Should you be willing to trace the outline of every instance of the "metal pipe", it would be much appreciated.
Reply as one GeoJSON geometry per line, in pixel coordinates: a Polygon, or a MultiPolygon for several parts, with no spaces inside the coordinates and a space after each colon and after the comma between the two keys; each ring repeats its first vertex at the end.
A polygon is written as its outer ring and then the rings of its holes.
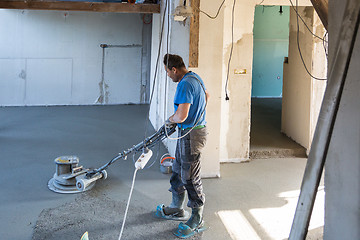
{"type": "Polygon", "coordinates": [[[319,116],[314,137],[304,175],[301,187],[301,191],[298,202],[289,238],[289,240],[296,240],[305,239],[307,233],[312,211],[314,204],[318,187],[327,155],[339,105],[348,70],[359,25],[360,0],[349,0],[346,7],[339,37],[332,67],[330,68],[329,81],[325,93],[319,116]]]}
{"type": "Polygon", "coordinates": [[[138,44],[121,45],[115,45],[105,44],[101,44],[100,47],[105,48],[142,48],[142,45],[138,44]]]}

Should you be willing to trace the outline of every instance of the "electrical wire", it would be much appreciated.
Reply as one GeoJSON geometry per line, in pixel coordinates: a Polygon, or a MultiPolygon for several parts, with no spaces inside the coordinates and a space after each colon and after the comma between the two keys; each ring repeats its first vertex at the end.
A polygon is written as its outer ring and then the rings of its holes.
{"type": "MultiPolygon", "coordinates": [[[[313,78],[317,80],[327,80],[327,78],[318,78],[312,75],[308,69],[303,58],[300,47],[299,40],[299,16],[297,13],[297,45],[300,57],[304,67],[307,73],[313,78]]],[[[298,7],[298,0],[296,0],[296,12],[299,12],[297,11],[298,7]]]]}
{"type": "MultiPolygon", "coordinates": [[[[156,79],[158,68],[160,55],[162,43],[163,34],[165,19],[166,12],[168,11],[168,0],[166,0],[165,3],[164,13],[163,18],[161,29],[159,46],[158,51],[157,58],[154,75],[153,82],[153,84],[150,96],[148,111],[147,119],[151,118],[150,117],[150,109],[153,98],[156,83],[156,79]]],[[[146,139],[147,135],[148,121],[146,121],[145,126],[145,134],[144,139],[146,139]]]]}
{"type": "Polygon", "coordinates": [[[134,187],[135,182],[136,174],[138,170],[137,167],[134,172],[132,183],[129,196],[128,199],[124,216],[121,229],[118,240],[122,240],[121,239],[123,232],[125,224],[126,219],[131,198],[134,187]]]}
{"type": "Polygon", "coordinates": [[[298,4],[297,0],[296,1],[296,9],[295,6],[293,4],[292,0],[289,0],[292,6],[292,7],[296,13],[299,18],[301,19],[305,26],[312,35],[317,38],[324,41],[324,39],[320,37],[313,33],[306,23],[305,22],[301,16],[298,12],[298,4]]]}
{"type": "MultiPolygon", "coordinates": [[[[164,26],[165,14],[167,9],[169,9],[168,2],[169,1],[166,1],[165,6],[163,18],[163,21],[161,29],[161,34],[160,38],[161,38],[159,46],[157,59],[155,72],[152,91],[150,99],[148,115],[148,119],[149,118],[150,112],[150,108],[153,97],[154,91],[155,82],[157,71],[159,61],[162,38],[164,26]]],[[[202,117],[205,111],[207,104],[207,100],[203,111],[200,117],[194,126],[184,135],[178,138],[170,138],[166,130],[165,132],[167,138],[172,140],[176,140],[180,139],[184,137],[192,131],[194,127],[195,127],[202,117]]],[[[170,14],[168,14],[167,39],[167,55],[169,52],[169,43],[170,23],[170,14]]],[[[166,73],[165,84],[165,100],[167,96],[168,83],[167,85],[168,80],[168,76],[166,73]]],[[[211,17],[209,18],[215,19],[218,15],[225,1],[225,0],[221,3],[221,4],[215,17],[208,16],[211,17]]],[[[167,100],[164,105],[164,120],[166,117],[167,100]]],[[[196,76],[195,77],[199,82],[204,91],[206,97],[206,92],[203,85],[201,83],[199,79],[198,80],[196,76]]],[[[147,126],[145,129],[145,137],[146,139],[147,131],[147,126]]],[[[207,15],[209,14],[207,14],[199,9],[197,9],[201,12],[202,12],[207,15]]],[[[156,162],[154,162],[149,166],[151,166],[156,162]]],[[[184,4],[186,4],[186,1],[184,1],[184,4]]]]}
{"type": "Polygon", "coordinates": [[[323,45],[326,56],[328,59],[328,54],[327,50],[328,44],[327,46],[328,43],[325,39],[327,38],[328,32],[327,30],[325,34],[324,33],[323,41],[323,45]]]}
{"type": "Polygon", "coordinates": [[[134,165],[136,161],[135,158],[136,153],[135,151],[132,155],[132,158],[134,165]]]}
{"type": "Polygon", "coordinates": [[[209,15],[209,14],[201,10],[200,8],[196,7],[195,7],[198,11],[202,13],[211,19],[216,19],[218,16],[221,9],[225,2],[225,0],[223,0],[223,1],[218,9],[218,10],[215,16],[214,17],[209,15]]]}
{"type": "MultiPolygon", "coordinates": [[[[164,106],[163,115],[164,119],[166,119],[167,107],[167,102],[168,104],[167,98],[168,82],[168,78],[167,69],[169,69],[168,62],[169,64],[169,45],[170,27],[170,15],[168,15],[168,20],[167,37],[167,41],[166,52],[167,56],[166,67],[165,82],[164,95],[165,103],[164,101],[164,106]]],[[[184,7],[186,4],[186,0],[184,2],[184,7]]]]}
{"type": "MultiPolygon", "coordinates": [[[[156,78],[160,54],[162,43],[162,39],[165,19],[165,15],[168,10],[168,0],[166,0],[165,5],[163,19],[160,36],[160,40],[159,44],[158,53],[155,70],[153,84],[152,91],[150,97],[148,113],[147,119],[149,119],[150,112],[150,108],[152,101],[155,87],[156,83],[156,78]]],[[[132,194],[134,187],[136,175],[138,169],[135,169],[134,173],[131,187],[129,196],[123,220],[121,229],[118,240],[122,240],[121,239],[124,229],[125,223],[131,199],[132,194]]],[[[147,133],[148,121],[146,121],[145,126],[145,135],[144,139],[146,139],[147,133]]],[[[134,157],[135,153],[133,156],[134,157]]]]}
{"type": "Polygon", "coordinates": [[[233,38],[234,32],[234,12],[235,8],[236,0],[233,1],[232,16],[232,35],[231,33],[232,38],[231,43],[231,47],[229,59],[227,69],[227,76],[225,86],[225,93],[226,95],[225,100],[229,100],[229,96],[228,95],[227,89],[229,78],[230,63],[232,58],[233,50],[233,45],[234,45],[233,41],[234,37],[233,38]]]}
{"type": "MultiPolygon", "coordinates": [[[[165,132],[167,139],[174,140],[178,140],[185,137],[186,136],[194,129],[202,118],[204,114],[207,105],[207,101],[206,100],[205,106],[200,116],[197,121],[194,125],[187,133],[182,136],[174,138],[170,137],[166,130],[165,132]]],[[[166,69],[169,69],[168,65],[169,55],[169,38],[167,38],[167,64],[166,69]]],[[[167,99],[167,90],[168,86],[167,84],[168,80],[168,76],[166,73],[165,84],[165,99],[167,99]]],[[[192,76],[198,81],[201,86],[203,90],[205,95],[205,100],[206,98],[206,91],[203,85],[199,79],[194,75],[192,76]]],[[[164,103],[164,119],[166,119],[166,114],[167,104],[167,100],[165,105],[164,103]]],[[[216,16],[215,15],[215,19],[219,13],[220,10],[225,1],[226,0],[224,0],[218,10],[218,12],[216,16]]],[[[169,17],[168,20],[168,30],[167,35],[169,35],[169,17]]],[[[184,1],[184,5],[186,4],[186,0],[184,1]]],[[[200,9],[197,10],[201,11],[200,9]]]]}

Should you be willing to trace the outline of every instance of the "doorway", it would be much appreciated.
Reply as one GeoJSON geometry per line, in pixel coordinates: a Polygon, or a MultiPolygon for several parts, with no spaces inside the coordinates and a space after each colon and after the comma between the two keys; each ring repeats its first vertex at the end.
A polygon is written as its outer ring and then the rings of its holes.
{"type": "Polygon", "coordinates": [[[305,149],[281,133],[282,92],[283,90],[283,63],[287,60],[289,45],[289,32],[290,10],[290,6],[257,6],[255,9],[253,35],[253,67],[252,80],[251,103],[251,119],[250,142],[250,158],[264,158],[277,157],[300,156],[305,155],[305,149]]]}

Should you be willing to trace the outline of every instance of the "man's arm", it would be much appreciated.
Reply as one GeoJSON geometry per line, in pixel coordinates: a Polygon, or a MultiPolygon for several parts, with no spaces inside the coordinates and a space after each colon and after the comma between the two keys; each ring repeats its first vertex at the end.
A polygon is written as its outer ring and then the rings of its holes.
{"type": "Polygon", "coordinates": [[[179,104],[178,108],[174,115],[172,115],[169,119],[170,122],[177,123],[181,123],[185,121],[187,119],[189,111],[191,104],[189,103],[182,103],[184,104],[179,104]]]}
{"type": "MultiPolygon", "coordinates": [[[[187,119],[189,111],[191,104],[189,103],[185,103],[183,104],[179,104],[178,108],[174,115],[172,115],[169,119],[170,122],[177,123],[181,123],[185,121],[187,119]]],[[[206,90],[205,89],[206,98],[206,102],[209,100],[210,96],[209,92],[206,90]]]]}

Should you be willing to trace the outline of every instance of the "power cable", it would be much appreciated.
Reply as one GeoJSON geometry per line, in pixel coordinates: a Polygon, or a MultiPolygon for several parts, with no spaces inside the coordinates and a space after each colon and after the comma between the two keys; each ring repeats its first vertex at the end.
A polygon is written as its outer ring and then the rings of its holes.
{"type": "MultiPolygon", "coordinates": [[[[303,58],[300,47],[299,40],[299,16],[297,13],[297,45],[300,57],[304,67],[307,73],[313,78],[317,80],[327,80],[327,78],[318,78],[312,75],[308,69],[303,58]]],[[[296,0],[296,12],[299,12],[297,11],[298,7],[298,0],[296,0]]]]}
{"type": "Polygon", "coordinates": [[[297,0],[296,1],[296,9],[295,6],[293,4],[292,0],[289,0],[292,6],[292,7],[296,13],[299,18],[301,19],[305,26],[312,35],[317,38],[324,41],[324,39],[320,37],[313,33],[306,23],[305,22],[301,16],[298,12],[298,4],[297,0]]]}
{"type": "MultiPolygon", "coordinates": [[[[174,140],[178,140],[185,137],[186,136],[194,129],[202,117],[205,111],[207,105],[207,101],[206,100],[205,106],[201,114],[201,115],[197,121],[194,125],[187,133],[180,137],[174,138],[170,137],[166,130],[165,132],[167,139],[174,140]]],[[[164,119],[166,119],[167,101],[167,89],[168,85],[167,84],[168,80],[168,76],[166,73],[165,84],[165,99],[166,101],[164,105],[164,119]]],[[[169,69],[168,63],[169,61],[169,31],[170,33],[169,24],[170,20],[168,16],[168,20],[167,43],[167,61],[166,69],[169,69]]],[[[203,85],[199,79],[194,75],[193,77],[197,80],[203,89],[203,90],[205,94],[205,100],[206,98],[206,91],[203,85]]],[[[184,6],[186,2],[184,0],[184,6]]],[[[166,125],[165,126],[166,128],[166,125]]]]}
{"type": "Polygon", "coordinates": [[[236,0],[233,1],[232,16],[232,32],[231,37],[232,35],[231,42],[231,47],[229,59],[227,69],[227,75],[225,87],[225,93],[226,95],[225,100],[228,101],[229,99],[228,93],[227,91],[227,87],[229,79],[230,62],[231,62],[233,50],[233,45],[234,45],[233,41],[234,37],[233,38],[234,32],[234,12],[236,1],[236,0]]]}
{"type": "MultiPolygon", "coordinates": [[[[186,136],[194,129],[202,117],[205,111],[207,104],[207,100],[206,103],[201,115],[197,121],[194,125],[187,133],[180,137],[174,138],[170,137],[166,130],[165,132],[167,139],[174,140],[178,140],[185,137],[186,136]]],[[[166,69],[169,69],[168,65],[169,55],[169,31],[170,33],[169,24],[170,20],[168,16],[168,20],[167,43],[167,61],[166,69]]],[[[166,104],[164,104],[164,119],[166,119],[167,99],[167,88],[168,76],[166,73],[165,84],[165,94],[166,104]]],[[[193,77],[197,80],[203,89],[203,90],[205,94],[205,100],[206,98],[206,92],[204,87],[200,80],[194,75],[193,77]]],[[[185,0],[184,3],[185,5],[185,0]]]]}
{"type": "Polygon", "coordinates": [[[323,45],[326,56],[328,59],[328,54],[327,50],[328,44],[327,46],[328,43],[325,39],[327,38],[328,32],[327,30],[325,34],[324,33],[323,41],[323,45]]]}
{"type": "MultiPolygon", "coordinates": [[[[166,0],[165,5],[163,19],[160,36],[160,40],[159,44],[158,53],[155,70],[153,84],[151,95],[150,97],[149,106],[147,119],[149,119],[150,112],[150,108],[152,101],[155,87],[156,83],[156,78],[159,60],[162,43],[162,40],[165,18],[166,11],[168,10],[168,0],[166,0]]],[[[118,240],[122,240],[121,239],[124,229],[125,223],[131,199],[132,194],[134,187],[136,175],[138,169],[136,168],[134,172],[132,183],[129,196],[128,199],[124,216],[121,229],[118,240]]],[[[145,134],[144,139],[146,139],[147,133],[148,121],[146,121],[145,126],[145,134]]]]}
{"type": "MultiPolygon", "coordinates": [[[[156,64],[153,81],[153,84],[150,96],[148,111],[147,119],[151,118],[150,117],[150,109],[154,93],[156,83],[156,79],[158,68],[160,55],[162,43],[163,34],[165,19],[165,15],[168,10],[168,0],[166,0],[165,3],[164,13],[163,18],[161,29],[159,46],[158,51],[156,64]]],[[[147,135],[148,121],[146,121],[145,126],[145,134],[144,138],[145,140],[147,135]]]]}
{"type": "Polygon", "coordinates": [[[218,10],[215,16],[211,16],[207,13],[201,10],[200,8],[196,7],[195,7],[198,11],[202,13],[211,19],[216,19],[218,16],[221,9],[225,2],[225,0],[223,0],[223,1],[218,9],[218,10]]]}
{"type": "MultiPolygon", "coordinates": [[[[169,59],[169,46],[170,28],[170,15],[168,15],[167,34],[167,44],[166,48],[167,58],[166,72],[165,77],[165,82],[164,97],[165,101],[164,106],[164,110],[163,114],[164,119],[166,119],[167,105],[168,101],[167,97],[168,83],[168,76],[167,72],[169,59]]],[[[184,2],[184,7],[186,4],[186,0],[184,2]]]]}
{"type": "Polygon", "coordinates": [[[121,229],[118,240],[122,240],[121,239],[123,232],[124,228],[127,215],[130,202],[132,194],[134,187],[136,175],[138,169],[136,168],[134,172],[132,183],[128,199],[124,216],[121,229]]]}

